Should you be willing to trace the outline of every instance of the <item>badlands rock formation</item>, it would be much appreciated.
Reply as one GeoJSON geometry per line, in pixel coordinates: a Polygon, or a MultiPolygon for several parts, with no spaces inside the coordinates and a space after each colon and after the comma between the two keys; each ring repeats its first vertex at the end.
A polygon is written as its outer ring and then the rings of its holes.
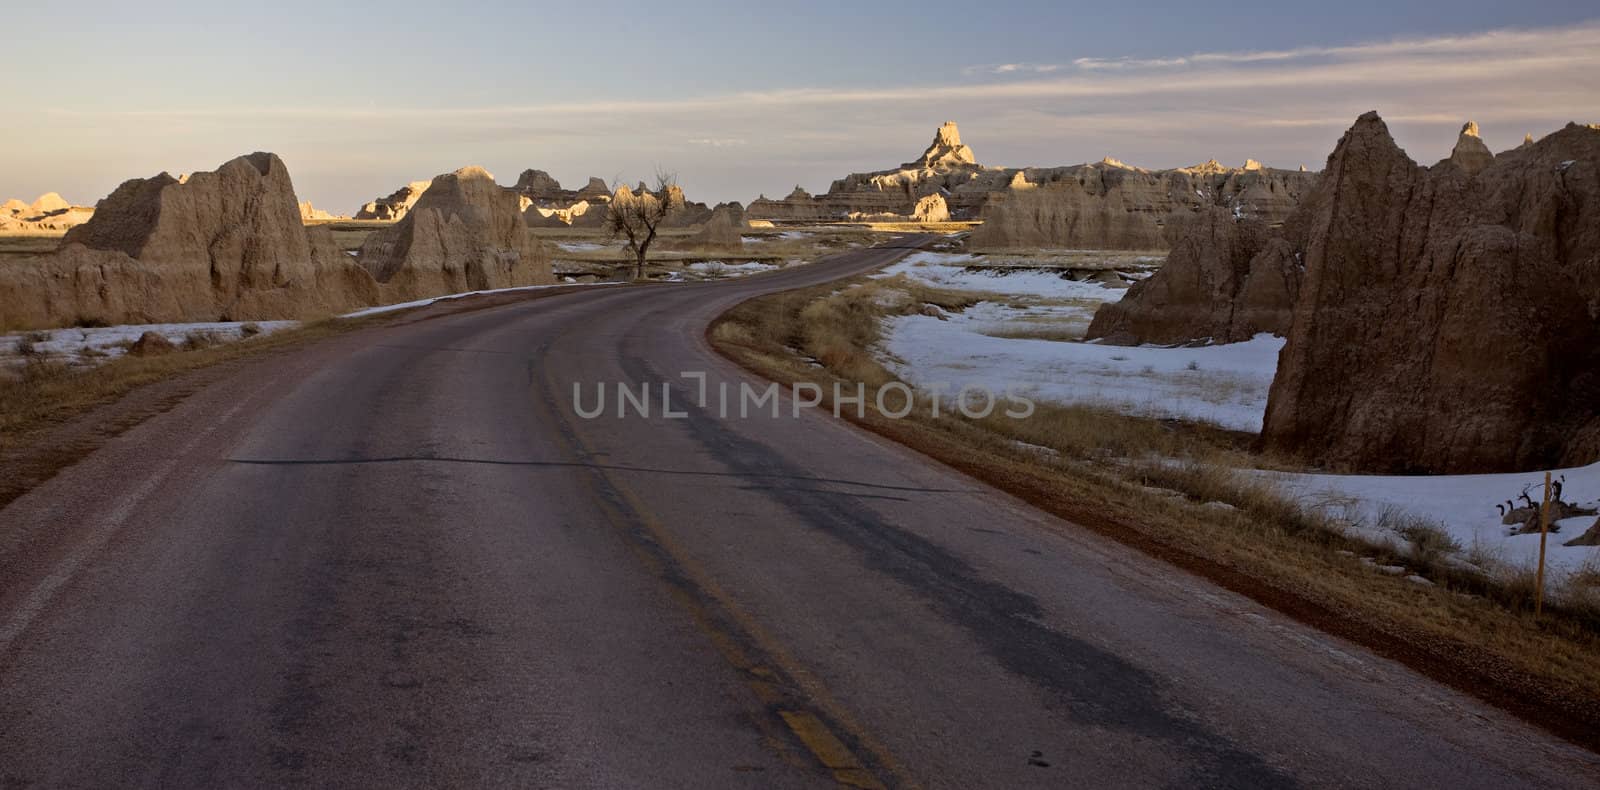
{"type": "Polygon", "coordinates": [[[521,173],[514,189],[519,193],[535,199],[548,198],[562,192],[562,188],[559,182],[545,171],[533,169],[528,169],[521,173]]]}
{"type": "Polygon", "coordinates": [[[1299,292],[1301,272],[1291,244],[1276,236],[1262,220],[1236,217],[1227,209],[1212,207],[1201,210],[1176,233],[1177,238],[1165,265],[1152,276],[1132,286],[1120,301],[1098,309],[1085,337],[1117,344],[1175,344],[1198,341],[1224,343],[1247,340],[1259,332],[1285,334],[1291,326],[1293,307],[1299,292]]]}
{"type": "Polygon", "coordinates": [[[533,206],[558,210],[567,210],[582,202],[593,204],[610,202],[611,190],[603,179],[592,177],[584,188],[576,191],[564,189],[557,180],[544,171],[529,168],[521,174],[513,190],[531,200],[533,206]]]}
{"type": "Polygon", "coordinates": [[[1029,170],[1016,172],[1004,191],[993,196],[981,211],[984,224],[972,232],[970,248],[993,250],[1055,248],[1134,249],[1157,250],[1179,235],[1168,231],[1166,226],[1178,224],[1197,211],[1219,206],[1238,216],[1256,218],[1270,224],[1282,222],[1316,182],[1317,174],[1265,168],[1251,159],[1244,168],[1227,168],[1213,160],[1193,167],[1162,171],[1143,170],[1109,158],[1098,163],[1050,170],[1029,170]]]}
{"type": "Polygon", "coordinates": [[[55,192],[50,192],[39,197],[29,208],[30,213],[34,215],[44,215],[72,208],[71,204],[55,192]]]}
{"type": "Polygon", "coordinates": [[[1381,118],[1369,112],[1346,133],[1330,157],[1321,184],[1306,209],[1307,235],[1297,249],[1305,263],[1304,281],[1268,404],[1263,435],[1264,448],[1327,465],[1377,472],[1489,472],[1587,464],[1600,458],[1600,136],[1600,128],[1571,125],[1539,141],[1487,159],[1470,143],[1433,168],[1419,167],[1395,144],[1381,118]]]}
{"type": "Polygon", "coordinates": [[[0,233],[52,235],[62,233],[87,221],[94,213],[93,207],[74,206],[56,193],[50,191],[29,204],[17,199],[10,199],[0,206],[0,233]]]}
{"type": "MultiPolygon", "coordinates": [[[[1494,156],[1479,135],[1479,126],[1474,122],[1468,121],[1463,127],[1448,161],[1469,175],[1475,175],[1492,164],[1494,156]]],[[[1530,140],[1525,140],[1524,145],[1529,144],[1530,140]]]]}
{"type": "Polygon", "coordinates": [[[138,323],[301,318],[329,314],[376,303],[378,288],[371,278],[337,249],[327,229],[304,227],[288,172],[275,154],[258,153],[232,160],[213,172],[198,172],[181,181],[163,172],[153,178],[128,180],[99,204],[92,219],[68,232],[59,251],[0,267],[0,326],[59,326],[77,322],[138,323]]]}
{"type": "Polygon", "coordinates": [[[518,192],[498,186],[491,175],[481,167],[469,167],[437,177],[423,189],[421,198],[397,225],[371,234],[360,250],[359,262],[381,284],[384,301],[405,301],[439,294],[553,283],[550,264],[541,244],[532,237],[524,220],[518,192]]]}
{"type": "Polygon", "coordinates": [[[1214,205],[1273,223],[1281,222],[1316,181],[1317,174],[1266,168],[1251,160],[1245,168],[1227,168],[1213,161],[1196,167],[1150,172],[1108,157],[1100,163],[1050,168],[998,168],[981,166],[953,123],[944,124],[922,156],[895,169],[865,174],[854,174],[834,182],[827,193],[815,198],[799,188],[784,200],[759,199],[750,206],[751,219],[790,221],[823,221],[862,217],[916,217],[919,203],[934,195],[941,197],[953,219],[984,219],[984,225],[974,231],[970,244],[976,249],[1083,248],[1163,249],[1166,225],[1175,212],[1181,216],[1214,205]]]}
{"type": "Polygon", "coordinates": [[[952,218],[947,203],[942,195],[935,194],[921,198],[914,207],[911,217],[916,222],[936,223],[947,222],[952,218]]]}
{"type": "Polygon", "coordinates": [[[945,122],[936,133],[935,139],[920,158],[902,166],[903,170],[922,168],[934,170],[946,169],[977,165],[977,159],[971,149],[962,143],[957,125],[953,122],[945,122]]]}
{"type": "Polygon", "coordinates": [[[1111,168],[1099,174],[1087,174],[1083,182],[1056,181],[1040,187],[1025,181],[994,197],[984,212],[984,224],[973,231],[968,243],[972,249],[1027,249],[1052,248],[1162,250],[1164,216],[1133,192],[1123,188],[1120,168],[1111,168]]]}
{"type": "Polygon", "coordinates": [[[607,209],[606,204],[610,202],[609,194],[605,201],[597,203],[582,200],[563,208],[548,208],[535,205],[528,206],[524,211],[525,222],[531,228],[547,228],[580,227],[600,228],[604,226],[607,209]]]}
{"type": "Polygon", "coordinates": [[[417,181],[409,184],[386,197],[379,198],[362,206],[355,216],[357,220],[397,221],[403,218],[419,200],[429,185],[430,181],[417,181]]]}
{"type": "Polygon", "coordinates": [[[307,201],[299,203],[301,218],[303,222],[327,222],[348,219],[347,217],[338,216],[324,210],[316,209],[310,201],[307,201]]]}
{"type": "Polygon", "coordinates": [[[676,240],[671,246],[676,249],[697,251],[738,253],[744,249],[743,232],[746,226],[744,207],[735,202],[717,205],[699,231],[680,240],[676,240]]]}

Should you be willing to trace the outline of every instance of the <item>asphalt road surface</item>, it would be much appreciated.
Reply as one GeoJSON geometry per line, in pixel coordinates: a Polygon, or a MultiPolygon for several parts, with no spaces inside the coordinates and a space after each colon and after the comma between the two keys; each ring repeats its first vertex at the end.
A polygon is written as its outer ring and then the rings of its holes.
{"type": "Polygon", "coordinates": [[[997,491],[818,411],[719,415],[718,384],[756,381],[710,351],[703,330],[716,314],[750,296],[865,271],[905,254],[905,244],[739,281],[672,286],[608,287],[358,332],[251,363],[125,434],[0,512],[0,787],[828,787],[1594,787],[1597,758],[1396,665],[1035,510],[997,491]],[[649,385],[651,418],[616,416],[617,384],[649,385]],[[583,419],[602,381],[612,402],[602,417],[583,419]],[[698,408],[694,372],[707,373],[710,407],[698,408]],[[660,416],[661,385],[672,386],[673,419],[660,416]]]}

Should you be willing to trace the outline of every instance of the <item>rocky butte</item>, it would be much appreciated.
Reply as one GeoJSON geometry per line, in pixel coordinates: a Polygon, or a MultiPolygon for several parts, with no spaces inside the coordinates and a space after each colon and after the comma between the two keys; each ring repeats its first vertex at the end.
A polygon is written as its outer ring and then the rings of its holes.
{"type": "Polygon", "coordinates": [[[717,205],[698,231],[681,239],[670,240],[666,246],[671,249],[716,253],[739,253],[744,249],[743,234],[746,224],[744,217],[745,211],[741,204],[735,202],[717,205]]]}
{"type": "Polygon", "coordinates": [[[1368,113],[1346,133],[1330,156],[1302,245],[1305,275],[1268,404],[1263,433],[1264,448],[1331,466],[1389,472],[1469,473],[1584,465],[1600,459],[1600,257],[1600,128],[1572,124],[1536,142],[1486,159],[1471,143],[1432,168],[1417,165],[1395,143],[1378,114],[1368,113]]]}
{"type": "Polygon", "coordinates": [[[440,294],[553,283],[549,260],[541,244],[530,233],[524,219],[518,192],[498,186],[491,175],[481,167],[468,167],[434,178],[421,193],[420,198],[397,225],[372,233],[360,249],[359,262],[381,286],[385,301],[402,301],[440,294]]]}
{"type": "Polygon", "coordinates": [[[330,314],[377,303],[377,284],[336,247],[327,229],[304,227],[288,171],[277,155],[257,153],[229,161],[213,172],[199,172],[180,180],[166,173],[125,182],[99,203],[91,219],[68,232],[57,252],[0,266],[0,325],[41,327],[93,322],[106,324],[300,318],[330,314]]]}
{"type": "MultiPolygon", "coordinates": [[[[1262,333],[1287,334],[1300,288],[1301,270],[1292,245],[1260,219],[1238,217],[1222,207],[1205,207],[1172,231],[1176,238],[1165,264],[1154,275],[1133,285],[1120,301],[1098,309],[1086,334],[1086,339],[1129,345],[1145,343],[1238,342],[1262,333]]],[[[1292,216],[1288,226],[1299,227],[1292,216]]],[[[1292,236],[1297,232],[1286,227],[1285,233],[1292,236]]]]}

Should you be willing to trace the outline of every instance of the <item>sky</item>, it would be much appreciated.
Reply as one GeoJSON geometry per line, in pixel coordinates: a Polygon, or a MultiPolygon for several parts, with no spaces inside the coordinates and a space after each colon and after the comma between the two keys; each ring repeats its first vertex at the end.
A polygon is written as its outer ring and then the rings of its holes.
{"type": "Polygon", "coordinates": [[[1600,7],[1591,2],[1350,0],[1297,7],[1287,2],[988,2],[817,0],[766,9],[748,0],[675,0],[669,3],[428,2],[224,4],[209,2],[74,2],[70,15],[47,3],[13,3],[0,22],[0,54],[9,77],[0,83],[0,200],[55,191],[89,205],[127,178],[210,169],[237,155],[267,149],[285,158],[301,199],[341,214],[410,182],[476,163],[510,185],[524,168],[544,169],[573,189],[591,177],[637,182],[660,170],[674,171],[692,199],[713,202],[785,195],[797,184],[817,193],[846,173],[886,169],[922,153],[941,121],[955,121],[982,164],[1001,166],[1063,166],[1111,156],[1150,169],[1254,158],[1271,166],[1320,168],[1339,136],[1361,112],[1377,109],[1412,157],[1426,164],[1447,156],[1463,121],[1477,120],[1490,147],[1499,151],[1572,122],[1600,122],[1600,7]]]}

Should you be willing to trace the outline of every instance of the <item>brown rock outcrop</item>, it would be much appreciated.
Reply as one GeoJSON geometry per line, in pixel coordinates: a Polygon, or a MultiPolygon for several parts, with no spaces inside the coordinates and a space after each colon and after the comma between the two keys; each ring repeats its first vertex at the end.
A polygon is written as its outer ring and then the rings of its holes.
{"type": "Polygon", "coordinates": [[[1600,130],[1573,124],[1530,145],[1500,154],[1475,174],[1458,162],[1421,168],[1395,144],[1381,118],[1369,112],[1346,133],[1330,157],[1320,186],[1306,207],[1305,276],[1269,400],[1263,434],[1264,448],[1331,466],[1378,472],[1491,472],[1586,464],[1600,458],[1600,267],[1600,130]]]}
{"type": "Polygon", "coordinates": [[[670,245],[676,249],[697,251],[738,253],[743,250],[743,231],[745,227],[744,210],[741,204],[735,202],[716,205],[698,232],[670,245]]]}
{"type": "Polygon", "coordinates": [[[982,212],[983,224],[972,232],[968,247],[979,250],[1036,249],[1165,249],[1168,241],[1179,237],[1167,229],[1195,212],[1220,206],[1236,216],[1255,218],[1270,224],[1282,223],[1316,183],[1317,174],[1265,168],[1252,161],[1244,168],[1229,168],[1213,161],[1192,167],[1163,171],[1143,170],[1109,158],[1098,163],[1058,169],[1017,171],[1004,191],[990,197],[982,212]]]}
{"type": "Polygon", "coordinates": [[[922,197],[914,207],[911,217],[914,221],[930,223],[940,223],[950,221],[951,217],[948,206],[943,196],[939,194],[922,197]]]}
{"type": "Polygon", "coordinates": [[[403,187],[386,197],[379,198],[362,206],[353,218],[361,220],[398,221],[404,217],[420,199],[430,184],[430,181],[416,181],[403,187]]]}
{"type": "Polygon", "coordinates": [[[151,178],[129,180],[100,202],[91,220],[68,232],[58,252],[0,267],[0,325],[55,326],[76,322],[133,323],[302,318],[335,313],[375,303],[379,292],[373,280],[338,249],[326,229],[303,227],[288,170],[274,154],[257,153],[227,162],[216,171],[196,173],[182,181],[164,173],[151,178]]]}
{"type": "Polygon", "coordinates": [[[534,169],[529,169],[522,172],[513,188],[518,192],[536,200],[552,199],[560,197],[563,190],[559,182],[545,171],[534,169]]]}
{"type": "Polygon", "coordinates": [[[611,189],[605,180],[598,177],[591,177],[587,185],[576,193],[576,197],[581,200],[586,200],[592,203],[597,201],[602,202],[608,201],[611,196],[611,189]]]}
{"type": "Polygon", "coordinates": [[[953,122],[945,122],[936,133],[935,138],[929,147],[917,160],[903,165],[902,169],[928,168],[936,170],[977,164],[977,159],[970,148],[962,143],[957,125],[953,122]]]}
{"type": "Polygon", "coordinates": [[[13,198],[0,205],[0,229],[8,233],[50,235],[62,233],[87,221],[93,216],[94,208],[72,205],[57,193],[51,192],[41,196],[31,204],[13,198]]]}
{"type": "Polygon", "coordinates": [[[328,222],[349,218],[338,216],[324,210],[315,208],[310,201],[300,202],[299,206],[302,222],[328,222]]]}
{"type": "Polygon", "coordinates": [[[178,350],[176,345],[163,335],[154,331],[145,331],[140,336],[128,349],[128,353],[134,356],[155,356],[172,353],[178,350]]]}
{"type": "Polygon", "coordinates": [[[1105,305],[1097,311],[1085,337],[1121,344],[1175,344],[1196,341],[1224,343],[1247,340],[1259,333],[1285,334],[1291,325],[1293,306],[1299,290],[1300,270],[1290,244],[1274,235],[1265,223],[1251,218],[1237,218],[1225,209],[1214,207],[1200,211],[1193,219],[1184,223],[1165,265],[1152,276],[1133,285],[1119,302],[1105,305]]]}
{"type": "Polygon", "coordinates": [[[976,249],[1054,248],[1155,250],[1164,248],[1162,218],[1154,211],[1139,211],[1136,200],[1116,180],[1093,179],[1083,182],[1061,181],[1009,191],[991,201],[984,214],[984,223],[969,236],[969,247],[976,249]]]}
{"type": "Polygon", "coordinates": [[[443,294],[550,283],[554,281],[547,255],[524,221],[517,192],[497,186],[491,174],[479,167],[469,167],[434,178],[422,192],[422,197],[396,226],[373,233],[360,249],[359,262],[381,284],[384,301],[402,301],[443,294]]]}
{"type": "Polygon", "coordinates": [[[531,228],[596,227],[602,227],[606,213],[605,203],[609,202],[609,195],[607,201],[596,205],[584,199],[564,208],[550,208],[534,205],[526,207],[523,212],[525,222],[531,228]]]}
{"type": "Polygon", "coordinates": [[[1469,120],[1462,128],[1451,155],[1446,161],[1461,169],[1469,175],[1475,175],[1493,163],[1494,155],[1480,137],[1478,124],[1469,120]]]}
{"type": "Polygon", "coordinates": [[[56,192],[51,192],[43,194],[28,208],[31,216],[40,216],[72,208],[72,204],[56,192]]]}
{"type": "Polygon", "coordinates": [[[568,210],[580,203],[595,204],[609,202],[612,193],[604,180],[597,177],[591,177],[583,189],[574,191],[563,188],[559,182],[544,170],[528,169],[521,173],[516,184],[512,189],[530,200],[531,206],[523,206],[525,210],[533,206],[560,211],[568,210]]]}

